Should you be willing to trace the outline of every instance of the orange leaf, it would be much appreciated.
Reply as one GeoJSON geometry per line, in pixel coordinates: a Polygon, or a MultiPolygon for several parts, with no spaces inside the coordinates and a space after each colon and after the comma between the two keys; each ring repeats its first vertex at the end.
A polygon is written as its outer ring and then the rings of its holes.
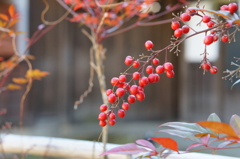
{"type": "Polygon", "coordinates": [[[202,122],[197,122],[197,124],[199,124],[201,126],[206,127],[212,130],[213,132],[218,133],[222,133],[235,138],[238,138],[238,136],[231,126],[228,124],[219,122],[211,121],[200,121],[202,122]]]}
{"type": "MultiPolygon", "coordinates": [[[[208,135],[210,133],[200,133],[193,136],[197,137],[202,137],[208,135]]],[[[218,138],[216,135],[212,134],[210,134],[210,137],[214,138],[218,138]]]]}
{"type": "Polygon", "coordinates": [[[0,21],[0,27],[5,27],[7,23],[7,22],[0,21]]]}
{"type": "Polygon", "coordinates": [[[0,14],[0,18],[6,21],[10,21],[9,20],[8,16],[4,14],[0,14]]]}
{"type": "Polygon", "coordinates": [[[25,77],[28,78],[36,79],[37,80],[41,80],[41,78],[46,76],[50,74],[49,73],[44,71],[40,71],[39,69],[34,69],[36,70],[28,70],[25,77]]]}
{"type": "Polygon", "coordinates": [[[149,138],[152,140],[157,142],[164,147],[177,152],[179,153],[178,150],[178,145],[176,141],[170,138],[164,137],[152,137],[154,138],[149,138]]]}
{"type": "Polygon", "coordinates": [[[13,78],[12,81],[18,84],[24,84],[28,82],[28,79],[22,78],[13,78]]]}
{"type": "Polygon", "coordinates": [[[12,84],[8,84],[6,88],[9,90],[18,90],[22,88],[18,85],[12,84]]]}
{"type": "Polygon", "coordinates": [[[9,9],[8,10],[9,14],[11,17],[12,19],[13,17],[15,12],[15,8],[14,5],[10,5],[9,9]]]}
{"type": "Polygon", "coordinates": [[[17,23],[20,19],[19,20],[18,18],[13,20],[9,23],[9,27],[10,27],[17,23]]]}

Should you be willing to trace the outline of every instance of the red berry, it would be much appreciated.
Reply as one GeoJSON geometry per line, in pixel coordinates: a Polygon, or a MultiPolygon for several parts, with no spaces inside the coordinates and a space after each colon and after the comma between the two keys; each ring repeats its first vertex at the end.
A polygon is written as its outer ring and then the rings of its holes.
{"type": "Polygon", "coordinates": [[[113,91],[110,89],[109,88],[106,92],[106,95],[109,96],[113,91]]]}
{"type": "Polygon", "coordinates": [[[139,86],[144,87],[149,84],[147,83],[149,82],[147,77],[143,77],[139,79],[139,86]]]}
{"type": "Polygon", "coordinates": [[[227,28],[231,28],[232,24],[230,23],[226,23],[228,24],[225,24],[226,29],[227,28]]]}
{"type": "Polygon", "coordinates": [[[125,90],[122,88],[118,88],[116,91],[116,95],[119,97],[121,97],[125,94],[125,90]]]}
{"type": "Polygon", "coordinates": [[[228,9],[230,13],[235,13],[238,9],[238,5],[235,3],[231,3],[228,5],[228,9]]]}
{"type": "Polygon", "coordinates": [[[127,56],[125,59],[125,64],[127,65],[131,65],[133,60],[134,59],[130,56],[127,56]]]}
{"type": "Polygon", "coordinates": [[[138,91],[138,86],[136,85],[132,85],[130,88],[129,92],[131,93],[129,94],[135,95],[138,91]]]}
{"type": "Polygon", "coordinates": [[[158,65],[160,61],[159,60],[158,58],[154,58],[152,61],[152,62],[154,65],[158,65]]]}
{"type": "Polygon", "coordinates": [[[119,83],[115,86],[119,87],[123,87],[124,85],[124,83],[119,83]]]}
{"type": "Polygon", "coordinates": [[[116,122],[116,120],[114,119],[112,119],[108,121],[108,124],[114,126],[116,122]]]}
{"type": "Polygon", "coordinates": [[[215,23],[213,21],[209,21],[207,24],[208,27],[212,27],[215,23]]]}
{"type": "Polygon", "coordinates": [[[117,98],[115,94],[114,95],[113,93],[109,95],[108,98],[108,102],[110,103],[114,103],[115,102],[117,98]]]}
{"type": "Polygon", "coordinates": [[[135,79],[139,79],[140,77],[140,73],[138,72],[134,72],[132,76],[134,80],[135,79]]]}
{"type": "Polygon", "coordinates": [[[135,103],[136,99],[137,98],[133,95],[129,95],[128,98],[128,102],[131,103],[135,103]]]}
{"type": "Polygon", "coordinates": [[[164,71],[164,67],[162,65],[158,65],[160,66],[157,66],[155,70],[157,74],[162,74],[164,71]]]}
{"type": "Polygon", "coordinates": [[[204,38],[204,43],[205,45],[209,45],[213,43],[213,36],[209,35],[204,38]]]}
{"type": "Polygon", "coordinates": [[[152,41],[149,40],[145,42],[145,48],[148,49],[148,50],[153,48],[154,44],[153,45],[152,41]]]}
{"type": "Polygon", "coordinates": [[[145,93],[141,91],[139,91],[136,95],[137,100],[142,101],[145,99],[145,93]]]}
{"type": "Polygon", "coordinates": [[[154,67],[150,65],[146,67],[146,73],[150,74],[153,73],[154,67]]]}
{"type": "Polygon", "coordinates": [[[216,66],[212,66],[210,70],[211,75],[212,74],[216,74],[218,72],[218,68],[216,66]]]}
{"type": "Polygon", "coordinates": [[[229,38],[228,40],[228,35],[223,35],[221,38],[222,41],[224,42],[228,42],[229,38]]]}
{"type": "Polygon", "coordinates": [[[125,101],[122,105],[122,109],[126,111],[129,110],[130,106],[130,104],[126,102],[125,101]]]}
{"type": "Polygon", "coordinates": [[[202,18],[202,22],[206,23],[210,22],[211,18],[210,16],[204,15],[202,18]]]}
{"type": "Polygon", "coordinates": [[[107,124],[105,120],[100,120],[99,123],[99,125],[103,127],[107,125],[105,124],[107,124]]]}
{"type": "Polygon", "coordinates": [[[194,9],[187,9],[186,12],[187,13],[191,15],[192,16],[194,16],[196,14],[196,10],[194,9]]]}
{"type": "Polygon", "coordinates": [[[125,82],[126,80],[126,76],[124,75],[120,75],[118,79],[119,79],[119,82],[125,82]]]}
{"type": "Polygon", "coordinates": [[[160,76],[157,74],[155,74],[155,82],[158,82],[160,80],[160,76]]]}
{"type": "Polygon", "coordinates": [[[148,78],[149,82],[150,83],[154,83],[156,81],[156,77],[155,74],[149,74],[148,78]]]}
{"type": "Polygon", "coordinates": [[[185,34],[187,34],[190,30],[190,28],[186,25],[185,24],[182,28],[182,32],[185,34]]]}
{"type": "Polygon", "coordinates": [[[180,27],[180,23],[177,21],[173,22],[172,21],[171,27],[174,31],[175,30],[179,28],[180,27]]]}
{"type": "Polygon", "coordinates": [[[228,5],[224,5],[220,7],[220,10],[224,10],[228,11],[229,9],[228,5]]]}
{"type": "Polygon", "coordinates": [[[106,111],[108,107],[106,104],[102,104],[100,107],[100,111],[106,111]]]}
{"type": "Polygon", "coordinates": [[[109,118],[111,119],[115,119],[116,117],[115,112],[114,114],[113,112],[109,114],[109,118]]]}
{"type": "Polygon", "coordinates": [[[127,83],[123,83],[123,88],[128,91],[130,89],[130,85],[127,83]]]}
{"type": "Polygon", "coordinates": [[[124,110],[120,109],[118,111],[118,115],[120,118],[124,118],[126,114],[124,110]]]}
{"type": "Polygon", "coordinates": [[[213,38],[214,42],[218,40],[218,35],[214,35],[213,38]]]}
{"type": "Polygon", "coordinates": [[[190,21],[191,17],[190,14],[186,13],[183,13],[183,15],[182,13],[180,17],[182,21],[190,21]]]}
{"type": "Polygon", "coordinates": [[[106,120],[107,118],[107,114],[103,112],[101,112],[98,117],[99,120],[106,120]]]}
{"type": "Polygon", "coordinates": [[[117,77],[113,77],[110,82],[113,86],[115,86],[119,83],[119,79],[117,77]]]}
{"type": "Polygon", "coordinates": [[[202,69],[206,71],[209,70],[210,70],[211,66],[212,65],[208,62],[203,62],[201,65],[202,69]]]}
{"type": "Polygon", "coordinates": [[[143,91],[144,93],[144,88],[139,86],[138,87],[138,91],[143,91]]]}
{"type": "Polygon", "coordinates": [[[165,62],[163,66],[165,71],[170,71],[174,69],[172,68],[174,68],[172,63],[168,62],[166,62],[166,64],[165,62]]]}
{"type": "Polygon", "coordinates": [[[177,37],[181,37],[183,33],[181,28],[177,29],[174,31],[174,36],[177,37]]]}
{"type": "Polygon", "coordinates": [[[167,77],[172,78],[173,78],[175,73],[174,72],[172,69],[171,71],[167,71],[166,74],[167,77]]]}
{"type": "Polygon", "coordinates": [[[132,66],[136,68],[140,66],[140,62],[138,61],[134,61],[132,65],[134,65],[132,66]]]}

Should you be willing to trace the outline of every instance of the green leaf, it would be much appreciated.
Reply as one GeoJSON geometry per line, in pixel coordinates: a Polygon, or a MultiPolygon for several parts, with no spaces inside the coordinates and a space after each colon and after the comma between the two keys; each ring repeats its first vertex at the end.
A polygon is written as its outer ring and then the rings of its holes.
{"type": "Polygon", "coordinates": [[[237,135],[240,135],[240,117],[239,116],[235,114],[235,115],[232,116],[230,120],[230,124],[232,128],[233,128],[237,135]]]}
{"type": "Polygon", "coordinates": [[[221,120],[216,113],[211,113],[213,114],[210,114],[207,120],[208,121],[212,121],[221,122],[221,120]]]}
{"type": "Polygon", "coordinates": [[[162,130],[157,131],[157,133],[162,132],[163,132],[167,133],[171,135],[181,137],[179,138],[189,139],[196,142],[201,143],[199,139],[196,137],[195,137],[193,133],[179,130],[171,129],[166,129],[162,130]]]}
{"type": "Polygon", "coordinates": [[[240,79],[239,79],[235,82],[234,83],[231,87],[231,89],[237,84],[240,82],[240,79]]]}

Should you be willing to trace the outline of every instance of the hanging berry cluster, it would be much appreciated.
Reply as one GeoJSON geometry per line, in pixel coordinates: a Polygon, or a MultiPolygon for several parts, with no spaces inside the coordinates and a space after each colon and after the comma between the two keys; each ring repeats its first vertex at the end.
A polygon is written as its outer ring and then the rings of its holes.
{"type": "Polygon", "coordinates": [[[126,115],[126,111],[130,110],[130,105],[137,101],[143,101],[145,98],[144,87],[151,83],[159,82],[161,74],[165,73],[167,77],[172,78],[174,77],[174,68],[172,63],[168,62],[167,55],[168,51],[176,50],[175,53],[181,52],[177,47],[185,40],[189,38],[198,34],[205,33],[205,37],[203,40],[205,47],[203,55],[203,59],[200,66],[205,72],[210,70],[210,73],[215,74],[218,72],[218,68],[215,66],[211,66],[211,64],[207,58],[207,46],[218,40],[220,38],[222,42],[230,42],[234,37],[240,23],[240,19],[235,13],[238,9],[238,5],[235,3],[231,3],[228,5],[224,5],[220,7],[220,11],[215,11],[204,9],[199,8],[199,4],[197,7],[188,8],[185,13],[180,14],[180,15],[173,19],[171,27],[174,31],[174,35],[172,39],[171,44],[160,50],[155,51],[151,48],[155,45],[149,40],[145,42],[145,48],[151,52],[150,56],[142,54],[139,59],[135,59],[131,56],[126,56],[124,63],[130,66],[127,70],[118,77],[113,77],[110,82],[113,86],[113,88],[106,91],[106,94],[108,98],[109,105],[104,104],[99,107],[101,112],[98,117],[100,126],[115,125],[116,121],[116,116],[124,118],[126,115]],[[204,23],[209,27],[207,29],[197,32],[185,22],[190,21],[192,16],[197,16],[202,18],[199,24],[204,23]],[[161,64],[160,65],[160,61],[157,57],[157,55],[165,51],[166,51],[165,63],[161,64]],[[204,14],[209,13],[223,17],[226,21],[218,20],[220,19],[210,16],[204,14]],[[191,29],[194,33],[193,34],[180,38],[183,34],[187,34],[191,29]],[[136,68],[137,71],[132,73],[128,73],[130,68],[136,68]],[[229,34],[229,29],[234,27],[237,29],[233,32],[229,34]],[[117,115],[115,113],[115,109],[118,109],[117,115]],[[132,77],[128,82],[127,77],[132,77]],[[181,23],[185,24],[181,28],[181,23]]]}

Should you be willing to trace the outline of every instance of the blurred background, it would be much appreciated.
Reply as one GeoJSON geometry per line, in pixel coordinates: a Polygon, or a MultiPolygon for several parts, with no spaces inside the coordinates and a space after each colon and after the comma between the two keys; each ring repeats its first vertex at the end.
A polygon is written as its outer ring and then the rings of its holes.
{"type": "MultiPolygon", "coordinates": [[[[237,42],[229,44],[221,43],[215,43],[209,51],[211,64],[218,67],[219,73],[213,75],[208,72],[203,76],[203,70],[199,69],[201,59],[200,55],[204,50],[201,37],[187,40],[181,47],[181,52],[178,57],[174,53],[169,53],[169,61],[174,64],[175,76],[173,79],[167,78],[163,73],[160,82],[149,85],[145,88],[146,98],[143,102],[137,102],[133,104],[124,119],[117,119],[117,123],[114,127],[109,127],[109,142],[121,144],[128,142],[133,142],[139,138],[145,138],[161,135],[155,133],[161,123],[169,121],[177,121],[194,122],[204,120],[212,113],[216,113],[225,122],[229,122],[231,115],[236,114],[240,115],[239,93],[240,89],[240,84],[235,86],[231,91],[232,82],[223,80],[222,81],[223,73],[226,69],[236,69],[230,65],[234,57],[240,57],[238,54],[240,47],[239,43],[240,37],[239,33],[236,34],[237,42]]],[[[40,39],[36,44],[31,47],[29,53],[37,58],[32,63],[34,68],[50,72],[50,75],[40,81],[34,81],[32,88],[25,103],[24,128],[25,134],[79,139],[96,141],[101,132],[101,128],[98,124],[99,107],[102,103],[101,96],[97,79],[95,77],[93,90],[84,100],[77,110],[73,109],[74,103],[79,97],[88,87],[89,71],[89,50],[92,44],[81,31],[83,27],[75,23],[70,23],[64,20],[40,39]]],[[[111,88],[110,79],[125,71],[128,67],[124,63],[124,59],[128,54],[137,58],[140,53],[148,53],[144,46],[145,40],[151,40],[154,44],[154,50],[158,50],[170,44],[170,39],[173,33],[169,23],[160,26],[142,27],[138,27],[132,30],[104,40],[103,45],[107,49],[105,62],[105,72],[107,84],[107,88],[111,88]]],[[[41,13],[45,7],[41,0],[0,0],[0,12],[5,12],[10,4],[13,3],[21,14],[21,21],[16,29],[27,32],[29,36],[33,34],[42,23],[40,17],[41,13]]],[[[19,120],[19,105],[21,97],[25,89],[18,91],[11,91],[1,94],[0,99],[0,108],[7,108],[7,114],[1,117],[1,121],[11,121],[17,128],[19,120]]],[[[50,21],[54,21],[64,14],[65,10],[54,1],[49,1],[50,9],[45,18],[50,21]]],[[[229,3],[229,0],[208,0],[202,1],[201,5],[206,4],[206,8],[218,10],[221,5],[229,3]]],[[[23,77],[27,68],[26,63],[21,63],[12,73],[9,79],[13,77],[23,77]]],[[[13,53],[11,49],[11,40],[5,44],[0,46],[0,56],[8,57],[13,53]]],[[[178,0],[159,0],[161,7],[161,11],[165,10],[166,5],[171,4],[175,4],[178,0]]],[[[18,40],[18,46],[19,50],[24,50],[26,43],[21,36],[18,40]]],[[[158,19],[161,20],[172,18],[171,13],[158,19]]],[[[158,56],[162,64],[164,60],[164,54],[158,56]]],[[[196,1],[191,1],[191,5],[196,4],[196,1]]],[[[13,132],[18,132],[13,127],[13,132]]],[[[236,154],[230,154],[240,157],[236,154]]]]}

